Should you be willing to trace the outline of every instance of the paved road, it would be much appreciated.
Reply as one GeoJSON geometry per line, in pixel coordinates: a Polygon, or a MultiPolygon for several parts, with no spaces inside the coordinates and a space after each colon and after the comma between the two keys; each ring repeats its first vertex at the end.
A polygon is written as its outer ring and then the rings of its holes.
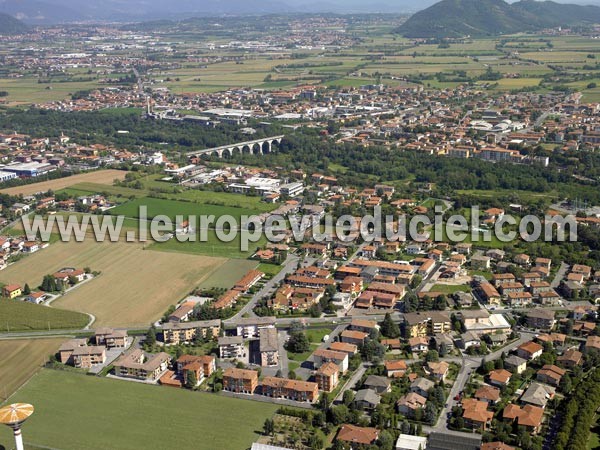
{"type": "MultiPolygon", "coordinates": [[[[518,340],[484,357],[463,357],[461,362],[454,358],[444,358],[445,361],[458,362],[462,364],[461,368],[452,387],[445,406],[441,412],[437,422],[434,427],[427,427],[428,432],[448,432],[452,431],[452,434],[460,435],[461,432],[449,430],[448,427],[447,416],[458,403],[454,399],[464,388],[470,377],[471,372],[479,367],[484,359],[488,361],[499,359],[503,353],[507,353],[513,350],[522,344],[532,339],[535,335],[532,333],[522,332],[518,340]]],[[[461,433],[467,435],[471,433],[461,433]]]]}
{"type": "Polygon", "coordinates": [[[288,377],[289,369],[289,361],[287,352],[285,349],[285,343],[289,337],[287,331],[278,331],[279,357],[279,367],[284,377],[288,377]]]}
{"type": "Polygon", "coordinates": [[[336,402],[341,402],[343,398],[343,393],[347,390],[355,388],[355,387],[367,370],[367,366],[364,362],[355,372],[351,377],[344,385],[337,396],[334,400],[336,402]]]}
{"type": "Polygon", "coordinates": [[[270,280],[267,281],[263,286],[241,310],[234,316],[226,321],[227,322],[234,321],[246,315],[252,317],[256,316],[253,310],[259,300],[272,294],[280,282],[289,274],[295,271],[298,265],[299,260],[298,256],[289,254],[287,259],[281,271],[270,280]]]}
{"type": "Polygon", "coordinates": [[[551,283],[551,287],[555,289],[559,286],[561,282],[564,278],[569,268],[569,266],[563,261],[556,274],[552,282],[551,283]]]}

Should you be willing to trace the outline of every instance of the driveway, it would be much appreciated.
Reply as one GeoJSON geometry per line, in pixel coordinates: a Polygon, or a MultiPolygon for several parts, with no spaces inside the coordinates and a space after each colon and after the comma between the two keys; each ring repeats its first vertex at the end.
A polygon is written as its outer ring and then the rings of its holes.
{"type": "Polygon", "coordinates": [[[249,302],[234,316],[226,321],[227,322],[234,321],[246,315],[253,317],[256,316],[253,310],[258,301],[266,297],[270,297],[275,291],[280,282],[289,274],[295,271],[297,267],[299,259],[297,255],[289,255],[281,271],[271,279],[264,283],[263,287],[255,294],[253,296],[249,302]]]}

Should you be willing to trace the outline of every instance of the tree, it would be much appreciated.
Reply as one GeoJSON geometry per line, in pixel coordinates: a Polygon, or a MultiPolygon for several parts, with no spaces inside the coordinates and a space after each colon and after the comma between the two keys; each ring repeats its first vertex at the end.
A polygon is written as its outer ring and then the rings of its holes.
{"type": "Polygon", "coordinates": [[[24,285],[23,294],[25,295],[29,295],[31,294],[31,290],[28,284],[27,283],[24,285]]]}
{"type": "Polygon", "coordinates": [[[431,350],[427,353],[426,357],[426,361],[429,362],[435,362],[439,361],[439,353],[435,350],[431,350]]]}
{"type": "Polygon", "coordinates": [[[309,446],[311,450],[318,450],[322,449],[324,445],[324,442],[323,437],[315,433],[313,433],[309,436],[308,441],[308,446],[309,446]]]}
{"type": "Polygon", "coordinates": [[[157,331],[154,325],[152,325],[146,334],[145,344],[150,347],[154,346],[156,343],[156,333],[157,331]]]}
{"type": "Polygon", "coordinates": [[[304,332],[300,331],[294,331],[291,335],[286,345],[286,349],[294,353],[302,353],[307,352],[310,348],[310,343],[307,337],[304,332]]]}
{"type": "Polygon", "coordinates": [[[343,404],[344,404],[349,407],[353,403],[355,396],[353,391],[351,390],[345,390],[343,394],[343,404]]]}
{"type": "Polygon", "coordinates": [[[428,423],[432,425],[435,423],[436,417],[436,409],[433,403],[431,402],[427,402],[425,409],[424,416],[424,420],[428,423]]]}
{"type": "Polygon", "coordinates": [[[348,421],[349,413],[349,408],[345,405],[341,404],[333,407],[330,409],[331,421],[334,425],[339,425],[348,421]]]}
{"type": "Polygon", "coordinates": [[[197,375],[196,377],[196,372],[193,370],[188,370],[186,376],[186,387],[190,389],[191,389],[195,388],[198,382],[197,375]]]}
{"type": "Polygon", "coordinates": [[[263,426],[263,430],[265,435],[270,436],[268,435],[273,435],[275,428],[274,420],[267,418],[264,423],[263,426]]]}
{"type": "Polygon", "coordinates": [[[41,286],[41,289],[46,292],[55,292],[57,289],[56,281],[54,277],[51,275],[45,275],[43,279],[41,286]]]}
{"type": "Polygon", "coordinates": [[[398,325],[392,319],[391,315],[387,312],[386,314],[380,330],[382,335],[389,338],[398,338],[400,335],[400,329],[398,325]]]}
{"type": "Polygon", "coordinates": [[[370,362],[378,362],[384,359],[385,353],[385,347],[379,342],[375,340],[371,339],[366,339],[365,343],[361,347],[361,353],[364,358],[365,359],[370,362]]]}
{"type": "Polygon", "coordinates": [[[378,440],[378,445],[381,450],[393,450],[394,448],[395,441],[394,437],[389,431],[385,430],[383,430],[380,434],[378,440]]]}

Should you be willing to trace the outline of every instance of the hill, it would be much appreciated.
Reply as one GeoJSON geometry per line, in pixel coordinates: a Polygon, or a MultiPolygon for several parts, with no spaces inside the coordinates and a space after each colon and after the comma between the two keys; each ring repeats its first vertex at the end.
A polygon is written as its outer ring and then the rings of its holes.
{"type": "Polygon", "coordinates": [[[11,35],[22,34],[28,31],[28,27],[24,23],[17,19],[7,14],[0,13],[0,35],[11,35]]]}
{"type": "Polygon", "coordinates": [[[404,36],[414,38],[440,38],[469,36],[478,37],[537,30],[551,27],[580,25],[600,22],[600,7],[594,6],[584,6],[568,4],[559,4],[551,1],[539,2],[531,0],[523,0],[516,3],[510,4],[502,0],[444,0],[428,8],[415,14],[396,30],[404,36]]]}

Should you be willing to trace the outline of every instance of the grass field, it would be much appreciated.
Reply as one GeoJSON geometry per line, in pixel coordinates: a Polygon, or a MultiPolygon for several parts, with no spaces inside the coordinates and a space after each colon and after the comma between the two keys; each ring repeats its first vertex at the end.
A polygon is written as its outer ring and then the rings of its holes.
{"type": "Polygon", "coordinates": [[[41,368],[43,364],[47,361],[49,356],[57,351],[64,338],[53,338],[49,339],[9,340],[0,341],[0,362],[1,360],[0,370],[0,402],[3,402],[19,388],[24,383],[41,368]],[[27,358],[22,356],[27,354],[27,358]]]}
{"type": "Polygon", "coordinates": [[[127,172],[118,170],[103,170],[93,172],[75,175],[73,176],[16,187],[3,189],[0,192],[5,194],[14,195],[31,195],[40,192],[45,192],[49,190],[57,191],[74,185],[80,183],[87,182],[110,186],[115,179],[123,180],[127,172]]]}
{"type": "MultiPolygon", "coordinates": [[[[9,267],[0,273],[0,282],[28,283],[32,288],[40,284],[44,275],[55,272],[63,267],[88,267],[101,273],[98,277],[78,287],[53,303],[54,307],[89,313],[97,317],[94,326],[145,326],[160,317],[169,306],[176,303],[207,278],[217,273],[223,283],[226,275],[219,272],[226,259],[176,253],[145,250],[141,243],[99,243],[88,239],[81,243],[71,242],[67,243],[59,242],[9,267]]],[[[231,273],[230,286],[239,278],[237,273],[231,273]]]]}
{"type": "Polygon", "coordinates": [[[433,292],[441,292],[448,295],[453,294],[457,292],[470,292],[471,290],[470,286],[466,285],[459,285],[439,284],[435,284],[430,291],[433,292]]]}
{"type": "Polygon", "coordinates": [[[89,323],[90,317],[82,313],[54,308],[15,300],[2,299],[0,302],[0,331],[5,332],[31,330],[76,329],[82,329],[89,323]]]}
{"type": "MultiPolygon", "coordinates": [[[[43,370],[11,398],[9,402],[31,402],[35,407],[35,412],[24,428],[24,440],[29,448],[54,448],[64,450],[103,450],[109,448],[117,448],[122,450],[171,448],[205,450],[239,450],[248,448],[257,438],[265,419],[273,415],[278,406],[272,404],[231,398],[210,394],[190,392],[186,390],[152,386],[131,382],[106,379],[50,370],[43,370]]],[[[5,426],[0,431],[0,444],[12,445],[12,432],[5,426]]]]}
{"type": "Polygon", "coordinates": [[[257,247],[263,247],[267,241],[265,235],[261,236],[258,242],[254,243],[249,243],[248,251],[241,251],[241,238],[249,233],[242,231],[238,232],[231,242],[223,242],[219,240],[214,230],[207,230],[207,242],[180,242],[176,239],[171,239],[162,243],[154,243],[150,245],[149,249],[165,252],[169,252],[186,253],[196,255],[202,255],[210,257],[225,258],[248,258],[254,253],[257,247]]]}
{"type": "Polygon", "coordinates": [[[10,104],[24,104],[62,100],[68,98],[71,94],[81,90],[93,89],[99,87],[99,83],[92,81],[77,82],[43,83],[38,83],[38,79],[31,77],[25,77],[16,79],[8,79],[4,78],[0,79],[0,89],[9,93],[7,99],[10,104]]]}
{"type": "Polygon", "coordinates": [[[147,217],[152,218],[158,215],[166,215],[173,220],[177,214],[186,217],[192,215],[200,216],[201,215],[213,215],[217,218],[224,215],[231,215],[239,221],[242,215],[253,216],[258,212],[252,209],[206,204],[202,204],[189,202],[146,197],[133,200],[115,208],[110,211],[112,215],[121,215],[133,218],[139,218],[140,214],[140,207],[144,206],[147,207],[147,217]]]}
{"type": "Polygon", "coordinates": [[[256,261],[240,259],[230,259],[220,266],[219,269],[206,278],[199,284],[199,288],[224,288],[228,289],[232,287],[233,283],[240,279],[249,271],[257,267],[256,261]]]}

